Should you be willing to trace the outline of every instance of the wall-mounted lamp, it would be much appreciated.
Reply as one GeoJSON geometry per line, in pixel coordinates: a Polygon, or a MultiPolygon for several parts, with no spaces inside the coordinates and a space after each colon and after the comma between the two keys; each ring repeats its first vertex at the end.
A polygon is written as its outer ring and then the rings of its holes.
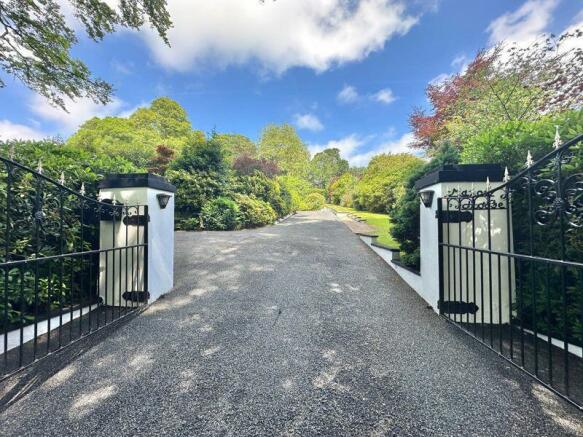
{"type": "Polygon", "coordinates": [[[420,196],[421,200],[425,207],[431,207],[434,195],[434,191],[430,190],[428,190],[420,192],[420,196]]]}
{"type": "Polygon", "coordinates": [[[156,195],[160,209],[165,209],[172,195],[164,194],[161,193],[156,195]]]}

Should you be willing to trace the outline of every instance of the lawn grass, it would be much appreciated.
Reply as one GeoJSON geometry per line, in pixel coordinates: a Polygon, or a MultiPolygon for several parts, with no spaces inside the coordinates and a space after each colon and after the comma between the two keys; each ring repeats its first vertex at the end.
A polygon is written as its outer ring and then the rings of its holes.
{"type": "Polygon", "coordinates": [[[389,233],[389,230],[392,225],[390,218],[387,214],[374,213],[365,211],[359,211],[354,209],[331,204],[327,204],[327,207],[338,212],[350,213],[363,219],[370,225],[376,228],[379,234],[377,241],[382,244],[395,248],[399,247],[398,243],[395,241],[389,233]]]}

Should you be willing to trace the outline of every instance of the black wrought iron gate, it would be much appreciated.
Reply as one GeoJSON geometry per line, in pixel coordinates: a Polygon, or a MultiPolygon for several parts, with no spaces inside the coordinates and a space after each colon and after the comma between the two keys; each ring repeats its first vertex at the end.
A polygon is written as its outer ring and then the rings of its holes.
{"type": "Polygon", "coordinates": [[[44,174],[41,163],[36,171],[7,158],[0,157],[0,252],[0,379],[137,310],[147,298],[147,206],[125,205],[113,199],[94,200],[86,195],[83,182],[78,192],[66,186],[64,173],[58,182],[44,174]]]}
{"type": "Polygon", "coordinates": [[[507,170],[503,182],[494,188],[487,180],[479,187],[454,188],[438,201],[440,260],[440,313],[450,321],[566,399],[582,409],[583,401],[583,134],[562,145],[556,143],[553,151],[534,163],[529,151],[525,169],[511,178],[507,170]]]}

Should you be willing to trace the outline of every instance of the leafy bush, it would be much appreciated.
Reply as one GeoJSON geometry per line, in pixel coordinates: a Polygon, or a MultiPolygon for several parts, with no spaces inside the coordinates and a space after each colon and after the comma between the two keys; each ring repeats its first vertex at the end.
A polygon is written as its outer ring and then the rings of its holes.
{"type": "Polygon", "coordinates": [[[416,169],[409,177],[405,183],[403,194],[390,211],[390,215],[392,219],[393,225],[390,232],[394,239],[398,241],[401,249],[401,258],[404,263],[409,266],[418,269],[420,268],[420,200],[416,189],[415,184],[421,177],[443,165],[450,164],[455,164],[459,162],[459,155],[457,150],[453,147],[446,144],[440,148],[432,160],[425,165],[416,169]]]}
{"type": "Polygon", "coordinates": [[[203,141],[193,140],[183,148],[178,156],[172,164],[170,169],[177,170],[184,170],[188,172],[206,172],[224,175],[228,170],[228,164],[225,156],[225,152],[219,140],[214,135],[203,141]]]}
{"type": "Polygon", "coordinates": [[[227,188],[227,183],[225,176],[210,172],[189,172],[182,170],[169,170],[166,175],[169,181],[177,187],[175,202],[176,218],[178,223],[184,220],[198,216],[204,205],[212,199],[224,194],[227,188]]]}
{"type": "Polygon", "coordinates": [[[407,153],[399,154],[381,154],[373,157],[365,171],[362,178],[358,182],[352,196],[355,209],[385,213],[393,207],[399,196],[403,194],[402,189],[404,182],[413,171],[423,165],[423,161],[419,158],[407,153]]]}
{"type": "Polygon", "coordinates": [[[515,173],[523,168],[526,160],[527,152],[530,150],[535,160],[543,156],[551,151],[555,133],[555,126],[559,126],[561,136],[564,142],[583,132],[583,110],[569,111],[558,114],[546,116],[537,121],[509,121],[483,131],[468,139],[462,150],[461,157],[463,163],[502,163],[508,166],[511,172],[515,173]]]}
{"type": "Polygon", "coordinates": [[[204,228],[208,230],[232,230],[236,229],[238,225],[239,211],[238,205],[231,199],[224,197],[217,197],[204,205],[201,212],[201,217],[204,228]]]}
{"type": "Polygon", "coordinates": [[[317,192],[313,192],[307,196],[302,205],[302,210],[311,211],[318,210],[322,209],[325,205],[326,201],[323,195],[317,192]]]}
{"type": "Polygon", "coordinates": [[[281,187],[278,181],[267,177],[266,175],[256,170],[252,175],[235,177],[231,182],[230,188],[232,192],[246,195],[257,198],[270,204],[273,209],[276,213],[278,217],[288,214],[291,210],[292,206],[292,199],[287,189],[281,187]]]}
{"type": "Polygon", "coordinates": [[[234,198],[238,206],[239,212],[238,220],[241,227],[248,228],[262,226],[273,223],[276,218],[276,214],[270,204],[264,201],[256,199],[246,195],[238,194],[234,196],[234,198]]]}

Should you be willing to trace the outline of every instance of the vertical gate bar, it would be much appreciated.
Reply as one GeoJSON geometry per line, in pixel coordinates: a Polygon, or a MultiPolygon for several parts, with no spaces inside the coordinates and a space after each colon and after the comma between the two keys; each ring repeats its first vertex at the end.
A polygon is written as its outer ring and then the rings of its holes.
{"type": "MultiPolygon", "coordinates": [[[[84,276],[84,257],[82,254],[79,261],[80,263],[79,286],[79,337],[83,336],[83,314],[84,296],[84,292],[83,288],[84,282],[83,278],[84,276]]],[[[80,198],[81,205],[80,220],[80,251],[83,252],[84,250],[84,212],[85,208],[84,199],[80,198]]]]}
{"type": "MultiPolygon", "coordinates": [[[[476,198],[472,188],[471,206],[472,208],[472,260],[473,294],[473,301],[476,305],[476,254],[475,247],[476,249],[475,230],[475,202],[476,198]]],[[[473,316],[473,332],[477,337],[477,323],[476,325],[477,310],[473,316]]],[[[483,311],[482,305],[479,310],[483,311]]]]}
{"type": "Polygon", "coordinates": [[[74,295],[73,293],[74,289],[75,257],[69,257],[71,266],[70,272],[69,295],[69,342],[73,341],[73,322],[74,310],[73,312],[74,304],[74,295]]]}
{"type": "MultiPolygon", "coordinates": [[[[12,206],[12,178],[14,169],[10,163],[5,163],[7,171],[6,196],[6,206],[5,215],[6,219],[5,238],[5,262],[10,261],[10,227],[11,229],[10,213],[12,206]]],[[[6,373],[8,370],[7,350],[8,342],[8,305],[9,283],[10,281],[9,268],[5,268],[4,271],[4,319],[3,323],[4,337],[4,345],[3,349],[4,355],[4,369],[6,373]]]]}
{"type": "Polygon", "coordinates": [[[144,214],[145,218],[144,223],[144,248],[144,286],[145,296],[147,296],[149,291],[148,276],[149,273],[148,268],[148,254],[149,250],[148,241],[148,219],[149,209],[148,205],[144,205],[144,214]]]}
{"type": "Polygon", "coordinates": [[[451,241],[449,237],[449,194],[445,199],[445,205],[446,211],[445,222],[447,225],[446,239],[447,243],[447,318],[451,320],[451,256],[450,258],[451,247],[450,245],[451,241]]]}
{"type": "MultiPolygon", "coordinates": [[[[460,304],[459,308],[462,309],[463,307],[463,278],[462,273],[463,267],[462,248],[461,215],[461,208],[462,198],[461,189],[458,185],[458,230],[459,264],[459,298],[460,304]]],[[[460,323],[463,323],[463,313],[460,312],[460,323]]]]}
{"type": "Polygon", "coordinates": [[[108,302],[109,278],[109,249],[106,249],[105,254],[105,269],[104,300],[104,306],[103,310],[104,316],[104,326],[107,325],[108,302]]]}
{"type": "Polygon", "coordinates": [[[502,288],[501,271],[501,256],[502,255],[498,254],[497,259],[497,266],[498,272],[497,270],[498,286],[498,317],[499,327],[498,331],[499,337],[499,352],[503,354],[503,343],[502,339],[503,335],[502,314],[502,293],[501,286],[502,288]]]}
{"type": "MultiPolygon", "coordinates": [[[[452,255],[453,259],[452,263],[453,269],[452,275],[453,279],[453,292],[454,312],[453,316],[454,318],[454,322],[458,323],[457,322],[457,312],[456,308],[457,298],[457,280],[456,257],[456,251],[457,247],[453,246],[452,249],[452,255]]],[[[459,204],[459,198],[458,200],[458,206],[459,204]]],[[[453,230],[452,228],[452,232],[456,232],[453,230]]],[[[449,227],[449,222],[448,225],[449,227]]]]}
{"type": "MultiPolygon", "coordinates": [[[[469,250],[465,248],[465,261],[466,267],[465,271],[466,275],[466,299],[469,305],[470,300],[469,291],[469,250]]],[[[467,312],[466,313],[466,321],[467,327],[469,330],[470,319],[470,315],[469,311],[467,312]]]]}
{"type": "Polygon", "coordinates": [[[116,230],[115,232],[116,224],[116,215],[115,202],[116,201],[112,200],[112,259],[112,277],[111,281],[112,289],[112,297],[111,320],[113,321],[115,317],[115,307],[116,301],[115,297],[116,283],[115,267],[116,244],[116,230]]]}
{"type": "Polygon", "coordinates": [[[483,258],[483,253],[484,252],[480,251],[480,278],[481,310],[481,338],[484,343],[485,339],[485,334],[484,313],[485,315],[484,306],[484,271],[483,267],[484,263],[483,258]]]}
{"type": "MultiPolygon", "coordinates": [[[[507,258],[508,263],[507,267],[508,271],[508,277],[509,311],[509,333],[510,359],[513,360],[513,355],[514,351],[513,344],[512,303],[513,302],[512,295],[512,259],[510,255],[507,258]]],[[[506,218],[507,240],[507,251],[509,254],[513,250],[511,242],[512,218],[510,211],[510,198],[511,194],[510,185],[505,186],[506,196],[505,202],[506,204],[506,218]]]]}
{"type": "MultiPolygon", "coordinates": [[[[493,312],[492,303],[493,296],[492,295],[492,211],[490,208],[491,193],[488,191],[486,194],[486,202],[488,206],[488,213],[486,219],[488,223],[488,293],[490,301],[489,315],[490,317],[490,347],[494,349],[494,325],[493,321],[494,316],[493,312]]],[[[485,188],[489,191],[489,186],[485,188]]]]}
{"type": "Polygon", "coordinates": [[[444,267],[443,258],[443,253],[444,249],[443,245],[443,238],[442,201],[443,203],[441,196],[437,201],[437,212],[438,234],[438,254],[439,276],[439,299],[438,306],[439,314],[442,315],[444,314],[444,276],[443,271],[444,267]]]}
{"type": "Polygon", "coordinates": [[[48,265],[48,271],[47,292],[48,296],[47,301],[47,336],[46,353],[49,354],[50,352],[51,327],[51,317],[52,319],[51,310],[52,288],[52,272],[51,263],[49,260],[48,265]]]}
{"type": "Polygon", "coordinates": [[[23,337],[24,321],[24,309],[26,308],[25,304],[24,293],[24,282],[25,276],[23,271],[24,267],[19,267],[20,281],[20,319],[19,356],[19,366],[17,367],[22,367],[23,361],[23,343],[24,335],[23,337]]]}
{"type": "MultiPolygon", "coordinates": [[[[141,245],[140,234],[140,223],[139,219],[140,215],[140,207],[141,206],[137,205],[137,217],[138,217],[136,229],[137,231],[137,262],[136,267],[137,273],[136,271],[137,277],[137,287],[135,288],[143,288],[141,287],[140,286],[140,278],[141,280],[140,271],[140,252],[141,248],[140,243],[141,245]]],[[[140,306],[140,299],[137,300],[138,306],[140,306]]],[[[138,293],[138,290],[136,290],[136,296],[138,296],[137,291],[138,293]]],[[[143,291],[144,290],[139,290],[139,291],[143,291]]]]}
{"type": "Polygon", "coordinates": [[[38,175],[36,178],[36,187],[34,211],[35,215],[33,219],[34,225],[35,255],[34,268],[34,322],[33,355],[33,361],[35,361],[37,352],[38,342],[38,309],[39,303],[38,299],[39,291],[39,277],[40,273],[39,268],[39,263],[38,259],[40,255],[40,224],[43,212],[42,209],[41,200],[42,180],[38,175]]]}
{"type": "Polygon", "coordinates": [[[59,242],[60,252],[59,265],[60,269],[59,274],[58,294],[59,298],[59,321],[58,344],[58,348],[62,348],[62,336],[63,314],[63,292],[64,270],[64,259],[62,255],[64,254],[64,237],[63,233],[64,223],[64,199],[63,190],[59,190],[59,242]]]}
{"type": "MultiPolygon", "coordinates": [[[[118,289],[119,293],[119,298],[118,317],[121,317],[122,307],[122,301],[123,297],[122,290],[122,261],[123,255],[122,257],[123,250],[121,246],[118,252],[119,264],[119,274],[118,272],[119,280],[119,285],[118,289]]],[[[120,231],[123,224],[123,204],[118,210],[120,217],[119,223],[120,231]]]]}
{"type": "MultiPolygon", "coordinates": [[[[128,208],[126,204],[125,209],[125,217],[126,221],[125,228],[125,266],[124,270],[125,276],[125,292],[126,296],[131,297],[131,295],[128,295],[128,269],[129,271],[128,264],[128,245],[129,223],[128,208]]],[[[125,299],[125,310],[127,314],[128,308],[128,299],[125,299]]]]}
{"type": "MultiPolygon", "coordinates": [[[[561,278],[561,282],[563,306],[562,310],[563,314],[563,332],[564,354],[564,377],[565,393],[568,397],[570,390],[569,383],[569,350],[568,352],[569,338],[568,311],[568,298],[565,274],[565,266],[560,266],[561,278]]],[[[558,203],[557,210],[559,221],[561,260],[565,260],[566,251],[565,238],[564,205],[558,203]]],[[[564,196],[562,184],[562,166],[563,154],[559,152],[556,156],[556,167],[557,171],[556,178],[556,199],[564,202],[564,196]]]]}
{"type": "Polygon", "coordinates": [[[548,365],[549,383],[552,387],[553,381],[553,371],[552,348],[553,325],[552,318],[551,306],[550,289],[550,264],[546,262],[546,276],[545,285],[546,305],[548,332],[547,331],[548,360],[548,365]]]}
{"type": "MultiPolygon", "coordinates": [[[[535,374],[536,375],[538,370],[537,366],[538,342],[537,334],[536,305],[535,273],[533,262],[527,264],[529,276],[529,290],[531,293],[532,317],[532,327],[534,332],[534,336],[535,374]]],[[[530,256],[534,256],[534,221],[533,200],[532,195],[533,187],[532,185],[533,171],[529,169],[527,177],[527,197],[528,201],[529,241],[528,247],[530,256]]]]}
{"type": "Polygon", "coordinates": [[[520,337],[521,359],[521,365],[524,369],[525,364],[525,360],[524,353],[525,355],[524,332],[524,303],[523,282],[522,275],[523,271],[522,264],[522,260],[519,258],[517,258],[517,284],[519,295],[520,329],[520,337]]]}
{"type": "MultiPolygon", "coordinates": [[[[534,355],[534,370],[535,376],[538,376],[538,340],[537,317],[537,308],[536,289],[531,287],[531,295],[532,315],[533,323],[534,355]]],[[[531,278],[534,278],[536,274],[536,264],[530,261],[531,278]]],[[[532,280],[531,283],[535,283],[532,280]]]]}
{"type": "MultiPolygon", "coordinates": [[[[134,270],[135,256],[135,247],[131,247],[131,280],[132,304],[132,308],[139,306],[139,302],[135,302],[136,291],[137,293],[136,287],[135,274],[134,270]]],[[[136,241],[131,246],[135,246],[136,241]]],[[[135,233],[134,235],[134,240],[135,238],[135,233]]]]}

